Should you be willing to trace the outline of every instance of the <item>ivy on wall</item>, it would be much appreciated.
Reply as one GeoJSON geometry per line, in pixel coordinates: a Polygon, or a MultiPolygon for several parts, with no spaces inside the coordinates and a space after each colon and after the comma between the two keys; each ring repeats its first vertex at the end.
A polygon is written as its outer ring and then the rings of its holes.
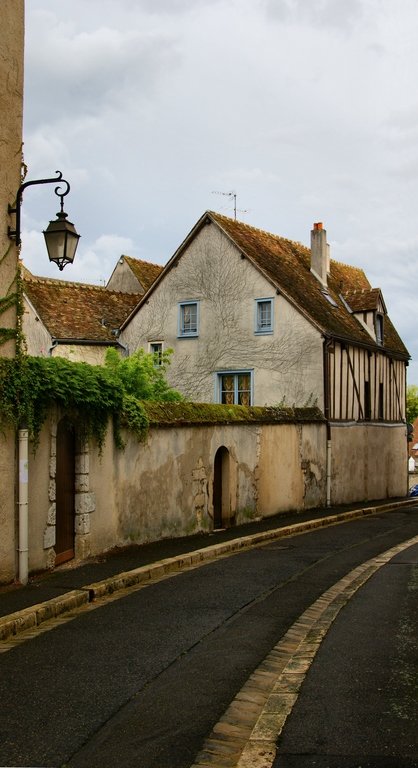
{"type": "Polygon", "coordinates": [[[165,366],[155,367],[153,356],[145,353],[141,350],[125,360],[115,359],[114,350],[109,349],[105,366],[97,366],[82,362],[72,362],[60,357],[46,358],[29,356],[21,353],[12,359],[0,358],[0,428],[4,431],[8,424],[17,429],[24,424],[36,449],[39,442],[40,432],[52,406],[57,404],[68,420],[86,440],[95,436],[101,453],[106,435],[109,419],[113,419],[115,442],[120,449],[124,447],[121,431],[122,427],[128,427],[139,440],[146,440],[149,424],[149,418],[142,401],[147,399],[162,402],[182,401],[180,394],[170,389],[164,379],[165,366]]]}
{"type": "MultiPolygon", "coordinates": [[[[0,346],[11,339],[15,339],[16,345],[16,353],[23,351],[25,346],[22,331],[23,301],[23,290],[21,270],[20,264],[18,264],[14,277],[6,292],[6,295],[0,299],[0,317],[9,309],[15,305],[16,311],[16,323],[15,327],[2,327],[0,324],[0,346]]],[[[12,247],[11,243],[6,251],[0,259],[0,270],[3,263],[9,254],[12,247]]]]}
{"type": "Polygon", "coordinates": [[[8,425],[18,428],[23,425],[29,430],[29,437],[37,448],[41,429],[53,404],[59,405],[70,423],[74,425],[80,435],[86,439],[95,436],[101,453],[106,435],[109,419],[113,418],[115,438],[118,447],[123,448],[121,427],[126,426],[133,430],[139,440],[143,440],[147,433],[149,421],[141,402],[131,396],[127,397],[113,372],[101,366],[93,366],[83,362],[72,362],[62,358],[45,358],[20,355],[12,359],[0,358],[0,428],[4,431],[8,425]]]}
{"type": "MultiPolygon", "coordinates": [[[[0,299],[0,317],[9,309],[15,305],[16,311],[16,322],[15,327],[2,327],[0,319],[0,346],[13,338],[15,341],[15,354],[18,356],[25,353],[26,349],[25,339],[22,330],[22,320],[24,311],[23,300],[23,281],[20,261],[17,259],[17,265],[14,277],[6,292],[6,295],[0,299]]],[[[23,141],[15,155],[21,155],[21,164],[20,183],[23,183],[27,174],[27,167],[24,161],[23,154],[23,141]]],[[[0,259],[0,271],[4,261],[7,259],[14,244],[11,242],[6,251],[0,259]]],[[[15,199],[13,208],[17,204],[15,199]]]]}

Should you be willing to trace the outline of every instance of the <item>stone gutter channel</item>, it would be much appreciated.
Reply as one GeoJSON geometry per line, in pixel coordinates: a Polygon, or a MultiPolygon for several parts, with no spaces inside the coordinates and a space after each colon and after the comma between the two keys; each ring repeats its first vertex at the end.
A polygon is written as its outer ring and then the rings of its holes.
{"type": "Polygon", "coordinates": [[[346,522],[358,518],[389,511],[405,506],[416,505],[416,499],[414,499],[348,511],[340,514],[332,515],[242,537],[196,550],[191,552],[151,563],[68,592],[63,595],[53,598],[0,618],[0,642],[25,631],[39,626],[46,621],[56,618],[90,602],[94,602],[121,590],[175,573],[187,568],[194,567],[263,543],[296,535],[319,528],[346,522]]]}

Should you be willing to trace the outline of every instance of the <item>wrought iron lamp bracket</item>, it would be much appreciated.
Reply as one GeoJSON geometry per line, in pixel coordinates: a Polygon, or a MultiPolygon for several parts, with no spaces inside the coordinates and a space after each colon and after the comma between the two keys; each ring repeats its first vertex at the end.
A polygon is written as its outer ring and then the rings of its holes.
{"type": "Polygon", "coordinates": [[[19,246],[21,242],[21,209],[23,193],[26,188],[33,185],[37,185],[61,182],[67,186],[64,192],[60,191],[62,185],[58,185],[55,189],[55,194],[61,198],[61,212],[63,212],[63,198],[70,192],[70,186],[69,182],[62,178],[62,172],[56,171],[58,177],[54,178],[36,180],[25,182],[19,187],[16,197],[16,207],[12,207],[9,203],[8,210],[9,215],[16,214],[16,227],[13,231],[9,225],[8,230],[8,235],[10,239],[14,240],[17,246],[19,246]]]}

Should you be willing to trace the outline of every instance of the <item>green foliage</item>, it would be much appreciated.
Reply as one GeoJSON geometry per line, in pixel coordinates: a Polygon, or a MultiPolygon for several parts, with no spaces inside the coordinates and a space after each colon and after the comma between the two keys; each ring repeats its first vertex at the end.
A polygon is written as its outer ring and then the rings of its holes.
{"type": "Polygon", "coordinates": [[[406,393],[406,418],[407,422],[412,424],[418,416],[418,386],[412,384],[407,386],[406,393]]]}
{"type": "MultiPolygon", "coordinates": [[[[155,369],[153,356],[144,354],[142,349],[130,358],[121,361],[115,349],[108,349],[105,366],[94,366],[80,362],[73,362],[57,357],[49,358],[33,357],[21,354],[12,359],[0,358],[0,428],[4,430],[8,423],[17,428],[24,423],[28,427],[30,438],[36,447],[41,429],[53,404],[57,404],[84,438],[96,437],[101,452],[104,443],[109,417],[113,418],[116,444],[122,449],[121,427],[125,426],[132,430],[140,440],[145,439],[149,424],[149,417],[139,398],[164,402],[181,401],[181,395],[169,388],[164,378],[165,365],[155,369]]],[[[169,361],[166,353],[165,364],[169,361]]]]}
{"type": "Polygon", "coordinates": [[[174,351],[170,349],[162,353],[161,362],[158,366],[154,354],[146,353],[142,348],[128,358],[120,359],[118,352],[113,348],[107,348],[105,359],[105,365],[118,379],[125,395],[129,395],[140,400],[149,400],[159,402],[178,402],[182,400],[180,393],[169,388],[164,376],[166,370],[166,366],[170,364],[170,356],[174,351]]]}
{"type": "Polygon", "coordinates": [[[95,436],[101,449],[103,444],[110,415],[118,417],[122,409],[122,394],[113,376],[101,366],[92,366],[85,363],[74,363],[61,358],[45,358],[22,355],[12,359],[0,358],[0,426],[3,430],[8,422],[18,428],[22,423],[28,427],[30,438],[36,446],[42,426],[52,405],[56,403],[64,410],[69,420],[76,425],[81,434],[87,438],[95,436]]]}
{"type": "Polygon", "coordinates": [[[128,426],[136,435],[139,440],[145,440],[149,424],[148,415],[141,401],[168,402],[178,402],[183,399],[179,393],[169,388],[164,376],[168,364],[173,350],[163,352],[158,365],[155,356],[140,349],[130,357],[120,359],[117,351],[113,348],[107,348],[105,359],[105,368],[114,376],[118,383],[118,387],[122,393],[122,408],[115,420],[115,437],[120,439],[120,426],[128,426]]]}

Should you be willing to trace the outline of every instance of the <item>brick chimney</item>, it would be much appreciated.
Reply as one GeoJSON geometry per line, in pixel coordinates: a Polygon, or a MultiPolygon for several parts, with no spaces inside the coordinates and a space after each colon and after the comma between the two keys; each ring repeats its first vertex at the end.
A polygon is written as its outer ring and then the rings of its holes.
{"type": "Polygon", "coordinates": [[[330,270],[330,262],[329,245],[327,244],[326,231],[323,227],[322,221],[318,223],[314,223],[314,227],[311,233],[311,271],[314,275],[325,288],[327,288],[327,276],[330,270]]]}

